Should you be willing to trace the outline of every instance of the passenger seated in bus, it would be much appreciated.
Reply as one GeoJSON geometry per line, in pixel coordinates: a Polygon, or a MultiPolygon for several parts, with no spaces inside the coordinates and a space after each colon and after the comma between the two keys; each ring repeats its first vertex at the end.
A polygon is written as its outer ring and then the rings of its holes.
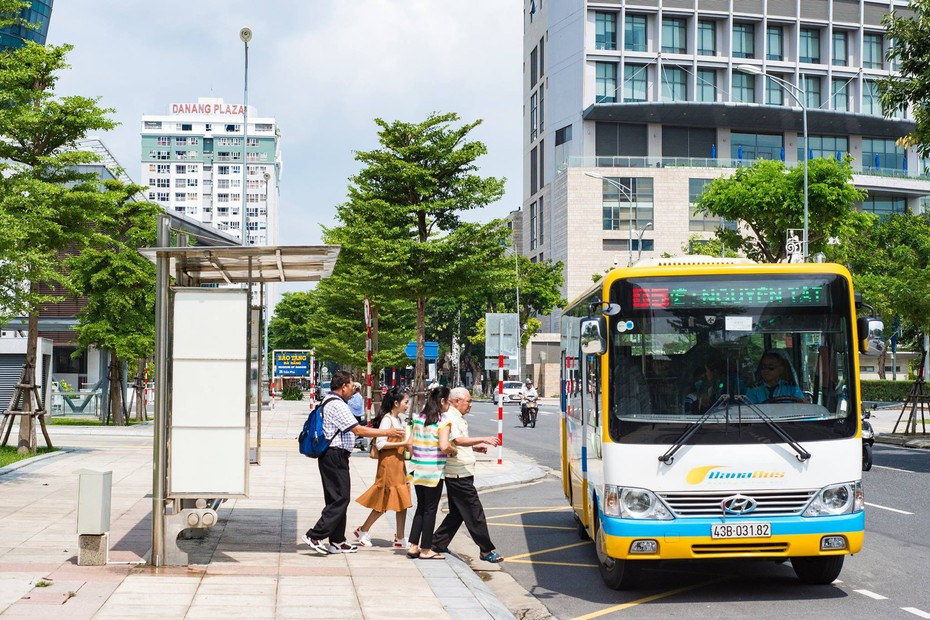
{"type": "Polygon", "coordinates": [[[750,388],[747,392],[747,398],[750,403],[781,402],[806,402],[804,395],[797,383],[794,372],[787,358],[781,353],[776,350],[768,350],[761,358],[757,371],[757,376],[760,382],[756,387],[750,388]]]}
{"type": "Polygon", "coordinates": [[[618,362],[613,375],[614,402],[615,406],[614,413],[616,417],[626,417],[647,416],[652,414],[652,404],[649,389],[645,376],[638,364],[621,350],[618,355],[618,362]]]}

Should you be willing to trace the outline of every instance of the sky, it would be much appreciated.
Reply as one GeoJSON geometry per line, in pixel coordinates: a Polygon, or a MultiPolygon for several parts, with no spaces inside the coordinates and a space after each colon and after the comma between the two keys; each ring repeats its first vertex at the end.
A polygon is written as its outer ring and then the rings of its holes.
{"type": "Polygon", "coordinates": [[[335,207],[345,201],[350,177],[360,170],[353,153],[378,148],[375,118],[421,123],[432,112],[456,112],[464,122],[483,121],[470,136],[487,144],[488,154],[478,160],[481,175],[507,178],[504,199],[465,217],[479,221],[503,217],[520,206],[522,195],[522,3],[515,0],[137,0],[56,0],[50,24],[48,43],[74,45],[68,59],[71,68],[60,75],[57,94],[99,97],[102,107],[114,108],[119,127],[99,136],[135,182],[140,182],[140,131],[142,114],[165,114],[171,102],[196,102],[198,97],[221,97],[227,103],[243,102],[244,46],[239,37],[240,28],[251,27],[254,36],[249,44],[248,99],[255,114],[275,117],[281,134],[282,168],[279,242],[283,245],[322,244],[320,225],[334,226],[335,207]]]}

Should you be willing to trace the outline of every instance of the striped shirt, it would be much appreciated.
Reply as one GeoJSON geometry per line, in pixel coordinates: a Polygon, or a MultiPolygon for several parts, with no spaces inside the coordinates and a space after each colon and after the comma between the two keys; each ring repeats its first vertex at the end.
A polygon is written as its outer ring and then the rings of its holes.
{"type": "Polygon", "coordinates": [[[411,482],[415,485],[433,487],[437,486],[443,477],[447,456],[439,449],[439,430],[450,423],[444,413],[436,424],[426,425],[424,415],[418,414],[413,416],[413,446],[411,464],[411,482]]]}
{"type": "Polygon", "coordinates": [[[323,410],[323,432],[326,438],[332,438],[330,447],[340,448],[349,452],[354,451],[355,441],[355,435],[350,430],[359,424],[352,414],[346,402],[342,397],[335,394],[330,394],[324,399],[323,410]]]}

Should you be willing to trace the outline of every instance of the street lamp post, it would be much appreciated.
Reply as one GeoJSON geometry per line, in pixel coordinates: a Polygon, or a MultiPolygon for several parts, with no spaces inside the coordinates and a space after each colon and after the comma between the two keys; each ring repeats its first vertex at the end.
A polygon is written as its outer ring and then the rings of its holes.
{"type": "Polygon", "coordinates": [[[248,230],[247,225],[248,221],[247,214],[247,175],[248,161],[247,156],[248,134],[248,44],[252,38],[252,32],[250,28],[245,27],[240,30],[240,38],[244,44],[244,90],[243,113],[243,135],[242,158],[241,217],[241,245],[245,246],[249,246],[248,230]]]}
{"type": "Polygon", "coordinates": [[[646,230],[652,227],[654,225],[650,222],[644,225],[642,229],[638,233],[638,246],[637,263],[641,259],[642,249],[642,238],[646,230]]]}
{"type": "Polygon", "coordinates": [[[584,174],[589,177],[599,179],[606,182],[620,190],[627,198],[630,204],[629,210],[628,227],[628,249],[629,251],[628,266],[632,266],[633,256],[632,244],[633,236],[633,216],[634,200],[631,189],[621,184],[614,180],[599,174],[591,172],[585,172],[584,174]]]}
{"type": "Polygon", "coordinates": [[[808,175],[809,141],[807,117],[806,90],[785,80],[762,71],[758,66],[742,64],[735,67],[741,71],[755,75],[763,75],[781,85],[786,92],[798,103],[802,110],[802,118],[804,145],[803,164],[803,225],[802,248],[802,260],[806,262],[808,258],[809,224],[808,195],[808,175]]]}

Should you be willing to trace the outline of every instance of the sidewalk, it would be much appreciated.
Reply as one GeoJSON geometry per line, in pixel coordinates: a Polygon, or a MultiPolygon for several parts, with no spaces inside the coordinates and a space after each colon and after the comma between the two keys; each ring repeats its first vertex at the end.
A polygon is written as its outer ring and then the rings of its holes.
{"type": "MultiPolygon", "coordinates": [[[[389,513],[372,527],[375,548],[361,548],[357,554],[318,556],[298,539],[317,520],[324,501],[316,462],[298,454],[295,438],[309,410],[308,402],[276,402],[274,409],[263,411],[262,465],[250,467],[250,498],[225,501],[218,510],[220,522],[201,539],[181,541],[181,547],[190,554],[191,566],[152,568],[144,563],[151,544],[152,424],[118,429],[48,426],[54,444],[63,451],[0,471],[0,617],[7,618],[245,618],[377,618],[400,613],[406,618],[510,618],[514,617],[461,558],[450,555],[446,561],[408,560],[403,552],[390,548],[395,517],[389,513]],[[78,480],[73,471],[87,467],[113,470],[113,484],[108,566],[77,567],[76,505],[78,480]]],[[[517,460],[505,449],[503,465],[496,465],[496,453],[479,462],[475,480],[480,489],[521,483],[541,478],[547,472],[533,463],[517,460]]],[[[374,479],[377,461],[357,451],[350,460],[353,497],[361,494],[374,479]]],[[[479,553],[462,528],[452,548],[463,558],[477,558],[479,553]]],[[[369,511],[354,502],[349,507],[348,531],[362,522],[369,511]]],[[[494,570],[499,567],[478,561],[481,569],[494,570]]]]}
{"type": "MultiPolygon", "coordinates": [[[[921,433],[923,426],[918,419],[917,426],[918,434],[906,434],[902,432],[906,426],[911,412],[910,408],[901,416],[904,403],[894,403],[892,404],[883,404],[873,408],[869,419],[875,432],[875,443],[893,444],[911,448],[930,449],[930,434],[925,435],[921,433]],[[893,434],[896,423],[898,432],[893,434]],[[899,415],[901,419],[898,424],[899,415]]],[[[930,430],[930,423],[926,426],[930,430]]],[[[917,411],[918,417],[921,411],[917,411]]]]}

